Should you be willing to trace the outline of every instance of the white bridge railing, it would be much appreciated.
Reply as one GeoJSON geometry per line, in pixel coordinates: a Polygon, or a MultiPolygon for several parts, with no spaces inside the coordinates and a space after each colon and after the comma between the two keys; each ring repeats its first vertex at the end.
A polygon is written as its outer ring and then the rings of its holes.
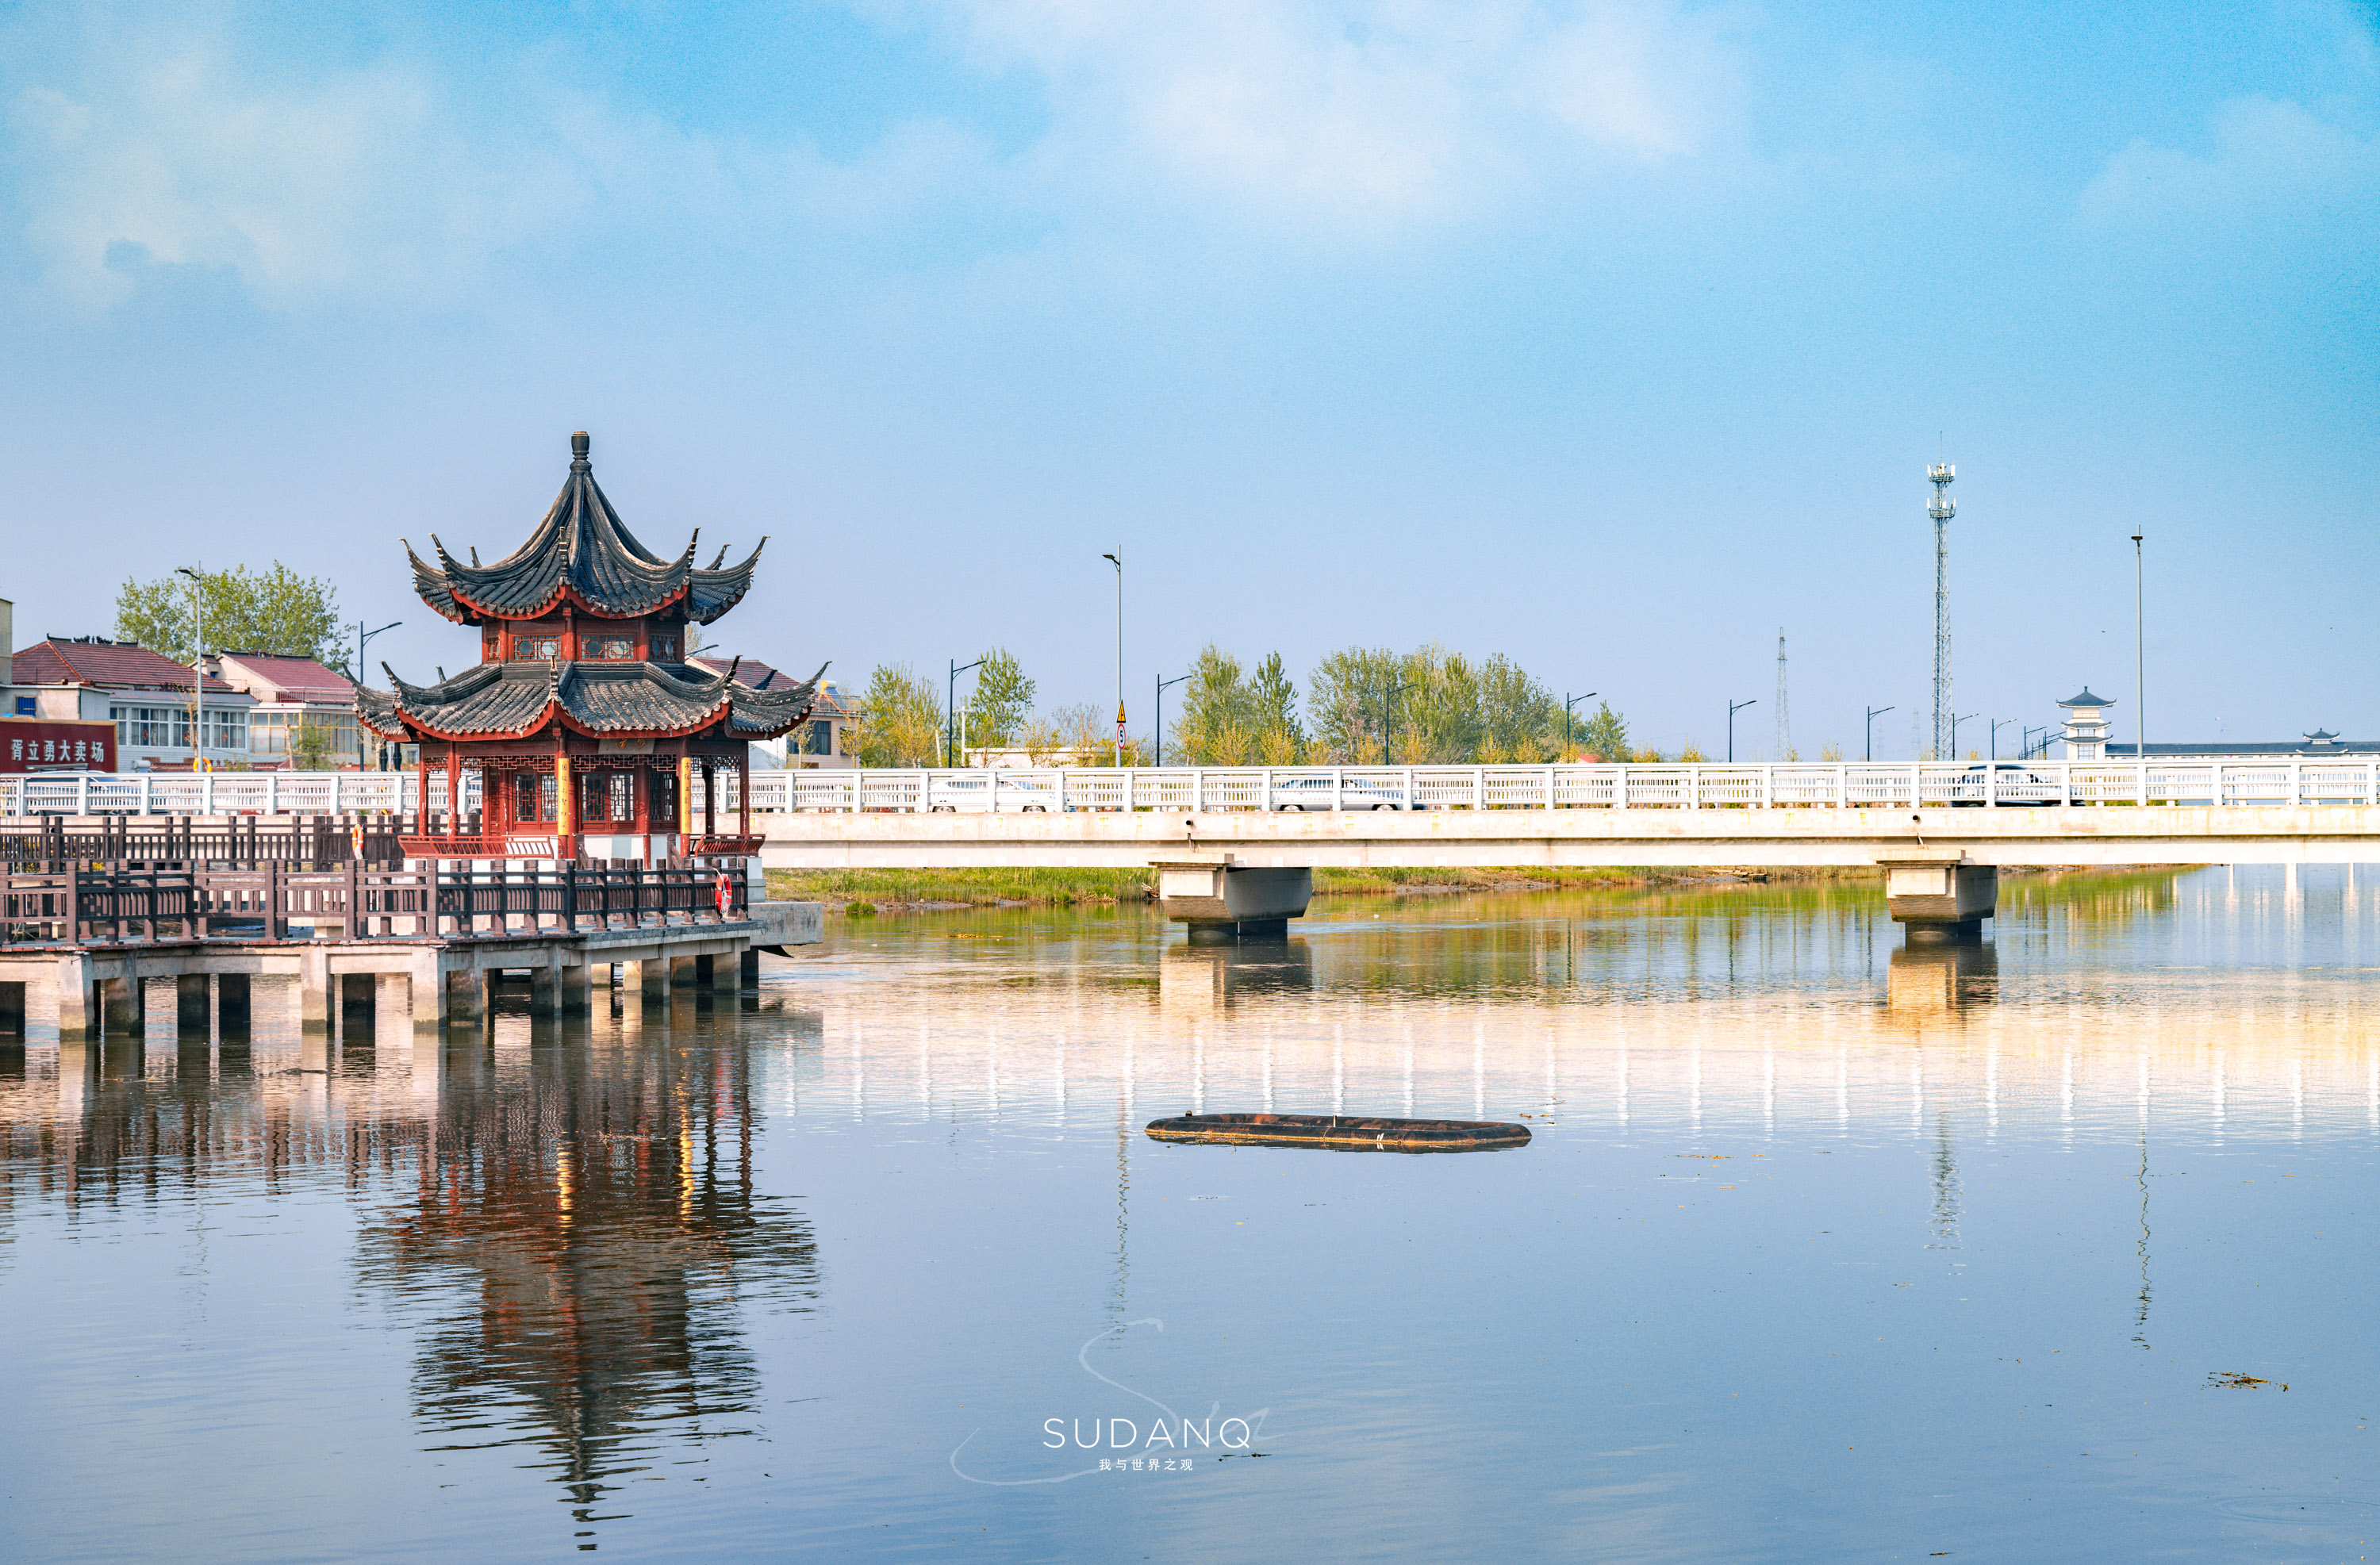
{"type": "MultiPolygon", "coordinates": [[[[786,813],[1352,810],[1612,808],[1898,808],[1950,807],[2380,805],[2380,761],[2274,761],[1664,764],[1571,766],[974,770],[815,770],[753,772],[751,809],[758,816],[786,813]]],[[[412,813],[419,808],[417,773],[410,772],[32,774],[0,776],[0,816],[115,813],[165,815],[412,813]]],[[[722,778],[718,807],[722,815],[738,807],[735,778],[722,778]]],[[[431,772],[431,808],[445,809],[443,773],[431,772]]],[[[465,808],[478,807],[478,772],[466,770],[465,808]]]]}

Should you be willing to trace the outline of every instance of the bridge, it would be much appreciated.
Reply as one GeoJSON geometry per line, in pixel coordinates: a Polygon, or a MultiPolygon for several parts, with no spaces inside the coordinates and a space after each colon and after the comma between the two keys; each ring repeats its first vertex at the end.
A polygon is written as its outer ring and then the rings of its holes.
{"type": "MultiPolygon", "coordinates": [[[[1196,930],[1251,933],[1303,912],[1315,867],[1878,867],[1895,916],[1921,930],[1967,931],[1992,908],[1999,867],[2136,864],[2380,862],[2380,761],[2288,759],[2264,761],[1800,763],[1446,767],[804,770],[753,773],[751,816],[766,867],[790,868],[1080,867],[1159,867],[1160,897],[1196,930]]],[[[0,816],[418,811],[418,773],[28,776],[0,779],[0,816]]],[[[444,809],[443,777],[431,774],[430,808],[444,809]]]]}

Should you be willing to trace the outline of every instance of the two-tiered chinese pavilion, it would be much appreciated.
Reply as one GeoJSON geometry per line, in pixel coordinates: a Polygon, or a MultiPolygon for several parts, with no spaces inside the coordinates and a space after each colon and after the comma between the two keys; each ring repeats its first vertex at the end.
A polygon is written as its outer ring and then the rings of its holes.
{"type": "Polygon", "coordinates": [[[569,476],[547,516],[516,552],[491,565],[455,561],[433,535],[434,566],[407,545],[419,597],[446,619],[480,628],[481,659],[471,670],[431,685],[409,685],[387,669],[394,691],[358,690],[363,722],[387,738],[419,744],[424,826],[407,852],[422,857],[593,858],[650,864],[705,855],[751,853],[748,786],[739,786],[737,831],[718,830],[719,778],[730,772],[746,784],[749,742],[780,736],[808,715],[818,679],[766,693],[686,664],[691,628],[721,618],[748,591],[760,549],[731,567],[722,549],[709,569],[698,567],[693,540],[674,561],[654,556],[628,531],[592,477],[588,434],[574,433],[569,476]],[[428,807],[431,769],[443,769],[447,800],[461,800],[466,770],[481,774],[481,819],[477,832],[466,832],[456,809],[434,831],[428,807]]]}

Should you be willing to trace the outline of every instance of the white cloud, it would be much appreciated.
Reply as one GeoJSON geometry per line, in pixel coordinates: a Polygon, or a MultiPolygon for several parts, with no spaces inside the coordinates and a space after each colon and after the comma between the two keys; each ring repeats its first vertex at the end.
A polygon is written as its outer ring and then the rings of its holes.
{"type": "Polygon", "coordinates": [[[2136,140],[2112,157],[2081,199],[2085,219],[2112,224],[2180,218],[2204,220],[2228,213],[2295,210],[2380,191],[2380,141],[2320,120],[2294,103],[2250,96],[2223,104],[2212,119],[2213,151],[2202,155],[2136,140]]]}
{"type": "Polygon", "coordinates": [[[1079,0],[890,0],[906,14],[932,17],[990,68],[1024,65],[1044,79],[1056,124],[1042,155],[1073,175],[1102,181],[1159,178],[1203,194],[1265,207],[1293,222],[1394,225],[1468,217],[1546,176],[1597,159],[1655,161],[1697,153],[1734,117],[1741,71],[1714,18],[1661,0],[1488,1],[1410,0],[1172,0],[1126,6],[1079,0]]]}

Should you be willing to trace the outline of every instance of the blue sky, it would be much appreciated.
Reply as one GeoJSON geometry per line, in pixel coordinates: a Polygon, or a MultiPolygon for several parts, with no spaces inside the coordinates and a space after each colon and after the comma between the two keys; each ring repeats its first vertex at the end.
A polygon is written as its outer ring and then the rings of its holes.
{"type": "Polygon", "coordinates": [[[502,553],[532,526],[562,479],[571,429],[593,431],[598,478],[650,545],[772,540],[756,594],[720,627],[723,644],[794,667],[932,667],[1006,644],[1052,703],[1113,698],[1112,546],[1127,555],[1126,696],[1142,728],[1152,682],[1211,640],[1293,668],[1350,642],[1505,652],[1560,688],[1601,690],[1652,744],[1718,743],[1727,698],[1761,699],[1739,722],[1739,753],[1767,750],[1778,629],[1791,640],[1794,742],[1858,746],[1862,706],[1889,704],[1878,754],[1908,756],[1930,677],[1931,547],[1923,467],[1941,450],[1959,465],[1953,563],[1959,709],[2041,724],[2079,684],[2131,699],[2131,531],[2147,530],[2151,738],[2284,738],[2315,726],[2376,734],[2374,471],[2380,419],[2380,11],[2340,2],[2095,8],[1225,0],[1189,5],[990,0],[422,6],[46,4],[0,4],[0,480],[19,637],[108,630],[116,583],[188,562],[282,561],[338,580],[349,613],[406,624],[373,646],[412,678],[472,659],[472,642],[408,596],[397,536],[502,553]]]}

